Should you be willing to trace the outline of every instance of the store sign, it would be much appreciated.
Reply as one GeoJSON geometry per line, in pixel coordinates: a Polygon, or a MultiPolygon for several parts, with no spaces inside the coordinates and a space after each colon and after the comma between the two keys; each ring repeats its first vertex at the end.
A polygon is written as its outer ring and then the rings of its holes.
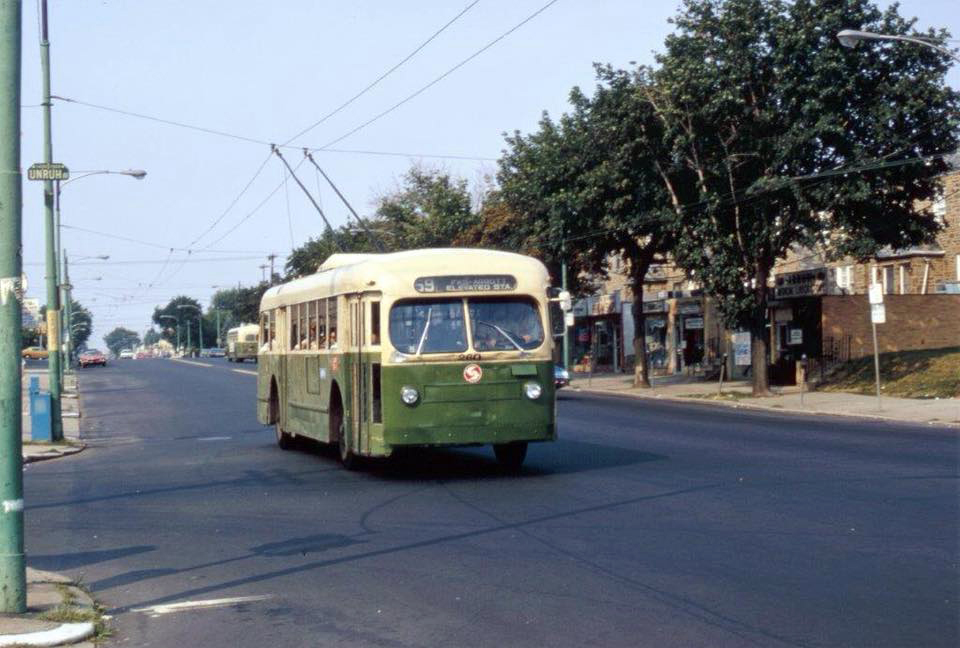
{"type": "Polygon", "coordinates": [[[590,298],[590,315],[596,315],[613,314],[619,312],[620,301],[619,296],[619,291],[613,293],[605,294],[590,298]]]}
{"type": "Polygon", "coordinates": [[[732,336],[734,355],[735,366],[751,366],[751,336],[750,332],[736,332],[732,336]]]}
{"type": "Polygon", "coordinates": [[[643,301],[643,313],[659,313],[666,312],[666,302],[663,300],[653,300],[649,301],[643,301]]]}
{"type": "Polygon", "coordinates": [[[827,273],[825,267],[813,270],[809,270],[778,275],[775,280],[774,297],[778,298],[801,297],[822,295],[826,294],[827,280],[827,273]]]}
{"type": "Polygon", "coordinates": [[[803,333],[802,329],[790,329],[789,334],[789,345],[801,345],[803,342],[803,333]]]}
{"type": "Polygon", "coordinates": [[[681,314],[691,314],[698,315],[702,313],[702,306],[700,302],[687,302],[678,304],[677,312],[681,314]]]}
{"type": "Polygon", "coordinates": [[[684,328],[687,330],[700,330],[704,329],[704,317],[689,317],[684,320],[684,328]]]}

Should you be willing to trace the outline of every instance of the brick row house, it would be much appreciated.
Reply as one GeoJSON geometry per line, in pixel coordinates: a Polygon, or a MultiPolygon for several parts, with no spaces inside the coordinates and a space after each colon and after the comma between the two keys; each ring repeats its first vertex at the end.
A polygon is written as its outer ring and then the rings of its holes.
{"type": "MultiPolygon", "coordinates": [[[[867,294],[871,283],[883,286],[887,322],[876,327],[880,352],[960,346],[960,170],[943,176],[943,192],[931,209],[943,227],[932,244],[899,250],[885,249],[866,262],[853,259],[830,260],[822,251],[795,249],[773,268],[769,317],[771,378],[776,382],[793,383],[798,362],[804,355],[816,368],[872,354],[872,335],[867,294]]],[[[734,332],[724,329],[713,300],[674,266],[667,263],[652,267],[644,287],[645,332],[652,375],[706,373],[718,367],[726,353],[728,375],[741,376],[747,367],[735,361],[734,332]]],[[[633,298],[623,268],[613,260],[609,277],[594,295],[575,301],[575,323],[571,332],[573,369],[587,371],[593,358],[596,371],[625,371],[632,370],[634,325],[631,309],[633,298]]]]}

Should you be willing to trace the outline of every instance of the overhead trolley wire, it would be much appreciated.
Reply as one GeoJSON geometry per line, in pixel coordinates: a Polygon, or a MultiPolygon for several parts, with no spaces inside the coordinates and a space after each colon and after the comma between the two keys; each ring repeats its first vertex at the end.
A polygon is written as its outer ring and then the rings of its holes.
{"type": "Polygon", "coordinates": [[[324,150],[363,129],[410,101],[441,81],[532,20],[559,0],[550,0],[526,18],[458,63],[436,78],[416,91],[392,106],[319,148],[310,148],[315,151],[324,150]]]}
{"type": "Polygon", "coordinates": [[[448,28],[477,4],[480,0],[474,0],[405,57],[356,94],[309,126],[288,139],[281,147],[286,147],[300,137],[326,121],[350,105],[411,59],[448,28]]]}

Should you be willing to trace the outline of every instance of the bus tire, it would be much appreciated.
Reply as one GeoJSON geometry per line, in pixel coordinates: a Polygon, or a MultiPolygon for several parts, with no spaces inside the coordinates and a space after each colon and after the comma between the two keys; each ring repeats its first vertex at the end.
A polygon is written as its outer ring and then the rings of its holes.
{"type": "Polygon", "coordinates": [[[282,450],[290,450],[293,446],[293,440],[292,436],[282,430],[279,406],[278,388],[275,381],[271,381],[270,406],[270,415],[275,427],[275,436],[277,444],[282,450]]]}
{"type": "Polygon", "coordinates": [[[493,445],[495,456],[502,467],[509,472],[519,472],[525,459],[527,451],[528,442],[511,442],[513,443],[497,444],[493,445]]]}
{"type": "Polygon", "coordinates": [[[338,457],[343,466],[348,470],[355,470],[358,466],[358,459],[350,448],[343,413],[342,399],[338,388],[335,386],[331,395],[330,418],[330,429],[335,435],[334,439],[336,444],[338,457]]]}

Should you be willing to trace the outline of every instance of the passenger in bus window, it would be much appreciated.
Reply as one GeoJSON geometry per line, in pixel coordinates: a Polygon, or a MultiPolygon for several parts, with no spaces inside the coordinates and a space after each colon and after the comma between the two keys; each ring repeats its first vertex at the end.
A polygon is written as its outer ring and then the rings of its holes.
{"type": "Polygon", "coordinates": [[[338,348],[337,341],[337,332],[335,328],[331,328],[329,336],[329,348],[333,349],[338,348]]]}

